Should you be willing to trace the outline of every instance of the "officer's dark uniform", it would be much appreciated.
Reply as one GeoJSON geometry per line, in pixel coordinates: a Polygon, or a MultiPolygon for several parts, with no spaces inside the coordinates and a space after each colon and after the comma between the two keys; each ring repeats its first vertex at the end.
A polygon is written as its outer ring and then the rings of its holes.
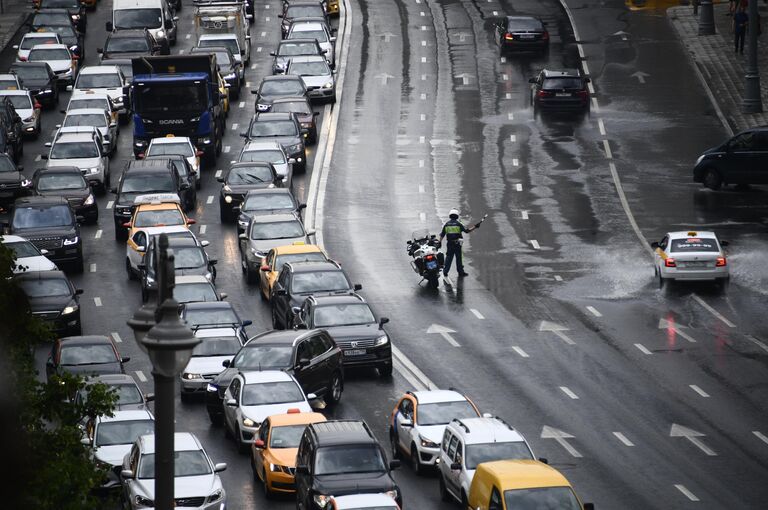
{"type": "Polygon", "coordinates": [[[462,254],[462,247],[460,241],[463,237],[462,233],[467,233],[470,231],[457,219],[451,219],[445,223],[440,234],[440,239],[447,238],[446,249],[446,259],[443,272],[444,276],[448,275],[454,256],[456,257],[457,269],[460,276],[465,274],[463,265],[462,254]]]}

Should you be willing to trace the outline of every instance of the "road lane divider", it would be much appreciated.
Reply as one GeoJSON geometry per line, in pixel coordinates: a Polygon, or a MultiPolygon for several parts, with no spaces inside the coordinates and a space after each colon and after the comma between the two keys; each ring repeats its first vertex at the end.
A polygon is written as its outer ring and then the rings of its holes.
{"type": "Polygon", "coordinates": [[[574,436],[564,431],[545,425],[544,425],[540,435],[541,439],[553,439],[572,456],[580,459],[583,455],[573,447],[567,440],[576,438],[574,436]]]}
{"type": "Polygon", "coordinates": [[[572,390],[565,386],[560,386],[559,389],[570,398],[574,400],[579,399],[578,395],[575,394],[572,390]]]}
{"type": "Polygon", "coordinates": [[[549,332],[553,334],[569,345],[575,345],[575,343],[565,332],[571,330],[568,327],[552,322],[544,320],[540,324],[538,330],[540,332],[549,332]]]}
{"type": "Polygon", "coordinates": [[[639,343],[635,343],[634,346],[644,354],[649,355],[653,354],[652,353],[651,351],[647,349],[644,345],[639,343]]]}
{"type": "Polygon", "coordinates": [[[698,497],[697,497],[688,489],[683,485],[681,484],[675,484],[674,487],[676,488],[691,501],[696,502],[700,501],[698,497]]]}
{"type": "Polygon", "coordinates": [[[99,239],[102,237],[103,233],[104,232],[100,229],[98,229],[95,234],[94,237],[94,239],[99,239]]]}
{"type": "Polygon", "coordinates": [[[692,295],[694,300],[698,303],[709,312],[716,318],[731,328],[736,328],[737,326],[732,322],[716,310],[710,305],[703,300],[702,298],[695,294],[692,295]]]}
{"type": "Polygon", "coordinates": [[[759,431],[752,431],[753,434],[764,443],[768,444],[768,436],[759,431]]]}
{"type": "Polygon", "coordinates": [[[102,307],[102,301],[100,297],[94,297],[93,300],[96,307],[102,307]]]}
{"type": "Polygon", "coordinates": [[[623,433],[615,431],[611,433],[621,442],[626,446],[631,447],[635,447],[634,443],[629,440],[623,433]]]}
{"type": "Polygon", "coordinates": [[[512,349],[520,356],[524,358],[530,358],[529,354],[520,347],[518,346],[512,346],[512,349]]]}
{"type": "Polygon", "coordinates": [[[704,398],[708,398],[711,396],[707,393],[697,385],[688,385],[691,389],[702,397],[704,398]]]}
{"type": "Polygon", "coordinates": [[[94,273],[97,271],[97,266],[95,263],[91,263],[89,266],[89,272],[94,273]]]}
{"type": "Polygon", "coordinates": [[[482,313],[480,313],[477,309],[473,308],[470,309],[470,310],[473,315],[478,319],[480,320],[484,320],[485,318],[482,313]]]}
{"type": "Polygon", "coordinates": [[[586,308],[590,313],[596,317],[601,317],[603,316],[601,312],[598,311],[595,307],[591,306],[586,306],[586,308]]]}
{"type": "Polygon", "coordinates": [[[141,370],[136,370],[135,373],[140,382],[146,382],[147,380],[147,378],[141,370]]]}

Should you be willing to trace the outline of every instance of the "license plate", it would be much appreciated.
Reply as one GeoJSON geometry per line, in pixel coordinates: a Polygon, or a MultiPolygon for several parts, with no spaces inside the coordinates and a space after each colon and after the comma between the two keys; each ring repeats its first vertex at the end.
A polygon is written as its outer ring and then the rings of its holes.
{"type": "Polygon", "coordinates": [[[556,97],[571,97],[571,94],[569,93],[555,93],[556,97]]]}
{"type": "Polygon", "coordinates": [[[687,262],[685,263],[685,267],[697,268],[706,267],[706,262],[702,261],[690,261],[692,262],[687,262]]]}
{"type": "Polygon", "coordinates": [[[437,266],[437,262],[433,261],[428,261],[426,264],[426,268],[429,269],[435,269],[437,266]]]}
{"type": "Polygon", "coordinates": [[[344,350],[343,353],[346,356],[357,356],[366,354],[367,351],[364,349],[353,349],[349,350],[344,350]]]}
{"type": "Polygon", "coordinates": [[[535,37],[535,35],[527,34],[521,34],[517,36],[521,39],[525,39],[528,40],[536,38],[535,37]]]}

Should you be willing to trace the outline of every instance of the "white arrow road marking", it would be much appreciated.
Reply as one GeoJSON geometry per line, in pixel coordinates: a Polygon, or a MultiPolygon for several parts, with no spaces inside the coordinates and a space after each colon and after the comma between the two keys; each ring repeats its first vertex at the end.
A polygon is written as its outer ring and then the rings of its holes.
{"type": "Polygon", "coordinates": [[[567,439],[574,439],[574,436],[556,428],[550,427],[545,425],[542,429],[540,437],[543,439],[553,439],[559,443],[568,453],[574,457],[581,458],[582,456],[576,449],[567,442],[567,439]]]}
{"type": "Polygon", "coordinates": [[[631,447],[635,446],[623,433],[619,432],[613,432],[613,435],[626,446],[631,447]]]}
{"type": "Polygon", "coordinates": [[[565,342],[570,345],[575,345],[575,342],[567,336],[564,332],[570,330],[568,327],[548,321],[542,321],[539,326],[538,331],[543,332],[551,332],[557,336],[565,342]]]}
{"type": "Polygon", "coordinates": [[[768,437],[759,431],[753,431],[752,433],[759,439],[765,443],[768,444],[768,437]]]}
{"type": "Polygon", "coordinates": [[[521,347],[517,346],[512,346],[512,349],[523,358],[528,358],[530,357],[521,347]]]}
{"type": "Polygon", "coordinates": [[[670,437],[682,437],[687,439],[704,453],[709,456],[717,456],[717,453],[703,443],[699,438],[707,436],[702,433],[686,427],[676,424],[672,424],[670,432],[670,437]]]}
{"type": "Polygon", "coordinates": [[[638,71],[634,73],[629,76],[636,78],[637,78],[640,84],[645,84],[646,80],[647,79],[645,78],[650,76],[650,74],[640,71],[638,71]]]}
{"type": "Polygon", "coordinates": [[[103,232],[100,228],[99,230],[97,230],[94,236],[95,239],[100,239],[102,236],[103,232]]]}
{"type": "Polygon", "coordinates": [[[375,79],[380,79],[382,83],[382,85],[387,85],[389,79],[395,78],[394,77],[394,76],[389,74],[383,73],[381,74],[375,75],[375,79]]]}
{"type": "Polygon", "coordinates": [[[691,501],[697,502],[701,500],[697,497],[688,489],[683,485],[681,484],[675,484],[674,487],[676,488],[691,501]]]}
{"type": "Polygon", "coordinates": [[[689,385],[690,388],[701,396],[701,397],[708,398],[711,396],[698,386],[696,385],[689,385]]]}
{"type": "Polygon", "coordinates": [[[689,335],[685,333],[681,330],[684,326],[676,324],[675,322],[670,320],[661,318],[658,324],[658,329],[665,329],[669,331],[673,332],[692,343],[696,343],[697,341],[689,335]]]}
{"type": "Polygon", "coordinates": [[[692,297],[697,302],[714,316],[725,324],[731,328],[736,328],[737,326],[704,301],[704,300],[697,295],[694,294],[692,297]]]}
{"type": "Polygon", "coordinates": [[[456,331],[444,326],[436,324],[432,324],[426,331],[427,334],[438,334],[442,336],[448,343],[455,347],[460,347],[460,345],[451,335],[452,333],[456,333],[456,331]]]}
{"type": "Polygon", "coordinates": [[[146,382],[147,380],[147,378],[142,371],[138,370],[134,372],[136,373],[138,379],[142,382],[146,382]]]}

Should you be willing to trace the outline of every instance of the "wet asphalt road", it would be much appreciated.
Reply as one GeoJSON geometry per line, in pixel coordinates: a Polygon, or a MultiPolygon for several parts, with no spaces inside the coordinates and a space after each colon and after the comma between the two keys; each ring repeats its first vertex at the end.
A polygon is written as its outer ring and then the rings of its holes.
{"type": "MultiPolygon", "coordinates": [[[[465,390],[483,410],[501,416],[524,434],[537,454],[565,473],[585,501],[593,501],[599,509],[760,508],[768,495],[766,265],[766,191],[703,191],[690,181],[694,158],[726,136],[664,17],[657,12],[626,12],[621,1],[572,5],[577,37],[558,1],[350,0],[350,39],[337,115],[327,135],[334,142],[332,156],[323,144],[326,182],[316,223],[322,226],[322,242],[358,283],[378,314],[393,319],[388,327],[398,350],[395,375],[390,383],[363,372],[350,374],[336,417],[363,417],[385,443],[388,417],[397,396],[407,389],[455,386],[465,390]],[[712,228],[729,241],[732,282],[725,292],[703,285],[657,289],[649,256],[638,237],[658,240],[667,229],[712,228]],[[413,229],[430,228],[437,233],[448,209],[458,207],[464,219],[490,217],[464,246],[470,276],[436,292],[422,287],[410,267],[404,243],[413,229]],[[527,79],[542,67],[574,67],[581,61],[578,40],[596,91],[590,115],[565,117],[533,116],[527,79]],[[492,20],[503,13],[537,13],[548,23],[553,45],[547,55],[506,55],[503,59],[493,38],[492,20]],[[673,423],[704,434],[692,440],[670,436],[673,423]],[[456,347],[440,334],[426,334],[430,325],[450,329],[456,347]],[[622,207],[615,183],[620,180],[628,209],[622,207]],[[639,227],[634,231],[627,210],[639,227]]],[[[87,272],[73,277],[85,292],[81,302],[85,333],[118,333],[121,353],[132,357],[129,367],[146,391],[152,391],[149,362],[134,343],[125,322],[141,303],[137,282],[130,282],[123,271],[125,244],[114,241],[109,195],[100,198],[100,224],[83,228],[87,272]]],[[[269,327],[269,311],[239,272],[234,227],[220,225],[217,202],[219,185],[207,170],[194,216],[219,261],[217,287],[228,294],[242,316],[255,321],[249,329],[253,335],[269,327]]],[[[229,469],[222,475],[231,508],[294,508],[291,499],[267,504],[252,481],[247,457],[238,455],[220,428],[210,427],[202,403],[176,404],[178,430],[194,431],[216,462],[228,462],[229,469]]],[[[279,37],[276,0],[257,5],[249,80],[254,87],[268,73],[269,53],[279,37]]],[[[408,509],[441,509],[435,476],[418,479],[406,465],[395,473],[408,509]]],[[[216,169],[225,169],[242,145],[234,124],[244,127],[253,111],[253,95],[244,93],[229,112],[227,137],[216,169]]],[[[86,64],[95,64],[109,1],[89,15],[86,64]]],[[[131,126],[123,126],[117,156],[110,163],[119,170],[131,155],[131,126]]],[[[24,158],[26,173],[41,165],[34,160],[50,136],[26,144],[24,158]]],[[[178,51],[190,48],[191,9],[183,9],[178,51]]],[[[311,196],[309,175],[294,180],[298,196],[311,196]]],[[[44,133],[50,133],[61,114],[45,111],[44,133]]],[[[322,123],[335,118],[324,107],[322,123]]]]}

